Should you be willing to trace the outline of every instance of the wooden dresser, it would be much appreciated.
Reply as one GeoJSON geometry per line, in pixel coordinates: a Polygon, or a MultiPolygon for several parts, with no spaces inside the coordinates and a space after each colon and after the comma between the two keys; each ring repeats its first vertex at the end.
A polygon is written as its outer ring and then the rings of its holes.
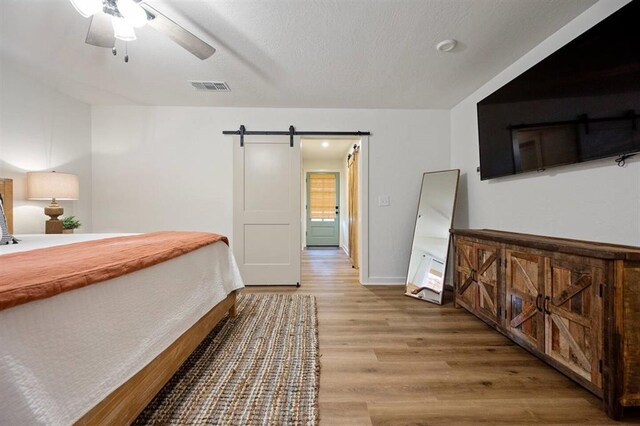
{"type": "Polygon", "coordinates": [[[603,399],[604,410],[614,419],[622,418],[624,407],[640,406],[640,248],[488,230],[460,230],[452,230],[454,238],[454,268],[455,305],[463,307],[494,328],[603,399]]]}

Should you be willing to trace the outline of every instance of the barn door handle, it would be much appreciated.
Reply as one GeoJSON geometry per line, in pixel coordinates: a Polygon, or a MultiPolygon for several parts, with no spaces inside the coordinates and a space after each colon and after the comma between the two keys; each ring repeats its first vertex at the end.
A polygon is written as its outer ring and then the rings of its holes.
{"type": "Polygon", "coordinates": [[[543,312],[541,301],[542,297],[542,294],[538,294],[536,298],[535,305],[537,310],[541,313],[543,312]]]}
{"type": "Polygon", "coordinates": [[[544,305],[544,312],[548,315],[552,314],[551,313],[550,309],[549,311],[549,306],[550,298],[549,296],[545,296],[544,305]]]}

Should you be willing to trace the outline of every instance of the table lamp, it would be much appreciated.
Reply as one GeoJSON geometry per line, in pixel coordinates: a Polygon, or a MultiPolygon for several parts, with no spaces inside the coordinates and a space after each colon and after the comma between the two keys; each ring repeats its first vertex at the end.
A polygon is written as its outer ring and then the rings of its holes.
{"type": "Polygon", "coordinates": [[[58,204],[56,200],[78,200],[79,196],[79,181],[77,175],[52,171],[53,172],[31,172],[27,173],[27,178],[28,200],[51,200],[51,204],[44,209],[45,214],[51,218],[46,221],[45,234],[61,234],[63,229],[62,221],[57,218],[64,213],[63,207],[58,204]]]}

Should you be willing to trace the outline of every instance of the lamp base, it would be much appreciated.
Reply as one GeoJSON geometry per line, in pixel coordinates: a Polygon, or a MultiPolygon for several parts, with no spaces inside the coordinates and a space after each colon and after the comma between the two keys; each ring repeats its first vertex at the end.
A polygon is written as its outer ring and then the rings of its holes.
{"type": "Polygon", "coordinates": [[[61,221],[57,219],[53,219],[51,220],[47,220],[45,224],[45,233],[48,234],[62,234],[63,232],[63,226],[62,221],[61,221]]]}
{"type": "Polygon", "coordinates": [[[50,217],[50,220],[47,220],[45,226],[45,234],[62,234],[63,228],[63,223],[57,218],[64,213],[64,209],[58,204],[54,198],[49,206],[45,207],[44,211],[46,215],[50,217]]]}

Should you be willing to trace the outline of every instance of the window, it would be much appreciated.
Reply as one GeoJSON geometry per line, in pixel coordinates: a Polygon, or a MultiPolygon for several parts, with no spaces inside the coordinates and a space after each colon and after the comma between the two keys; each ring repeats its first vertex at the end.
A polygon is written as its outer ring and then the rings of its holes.
{"type": "Polygon", "coordinates": [[[309,209],[311,221],[323,221],[330,222],[335,221],[336,213],[336,178],[335,174],[323,173],[311,173],[309,176],[309,209]]]}

